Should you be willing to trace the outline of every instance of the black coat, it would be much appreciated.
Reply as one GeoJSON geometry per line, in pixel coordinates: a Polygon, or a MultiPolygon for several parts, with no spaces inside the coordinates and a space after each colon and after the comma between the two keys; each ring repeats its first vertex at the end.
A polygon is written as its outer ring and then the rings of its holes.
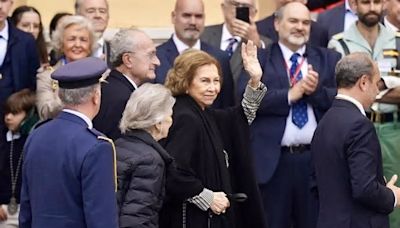
{"type": "MultiPolygon", "coordinates": [[[[217,111],[206,109],[204,112],[190,96],[185,95],[176,97],[173,115],[174,121],[167,138],[163,143],[166,149],[175,159],[178,171],[167,175],[167,199],[163,209],[160,227],[182,227],[182,204],[186,199],[198,195],[205,188],[215,191],[222,191],[226,193],[245,192],[249,198],[245,203],[236,204],[231,201],[231,205],[226,214],[212,215],[211,228],[228,227],[265,227],[265,221],[263,217],[263,211],[259,194],[254,175],[252,164],[248,150],[248,126],[246,118],[241,108],[235,108],[217,111]],[[229,170],[227,166],[223,149],[228,153],[229,170]]],[[[186,222],[188,228],[207,227],[210,211],[204,212],[193,204],[186,203],[186,222]]]]}
{"type": "Polygon", "coordinates": [[[142,130],[133,130],[121,136],[116,142],[117,155],[118,185],[117,198],[119,210],[119,227],[145,227],[158,228],[159,213],[165,194],[165,168],[173,161],[170,156],[153,138],[150,134],[142,130]]]}
{"type": "Polygon", "coordinates": [[[127,102],[130,97],[131,93],[135,90],[133,85],[127,80],[123,74],[116,70],[112,70],[109,75],[107,79],[107,83],[102,83],[102,87],[101,90],[102,94],[101,99],[101,104],[99,112],[94,119],[93,122],[94,127],[99,131],[103,133],[110,138],[114,140],[120,137],[119,123],[121,118],[127,102]]]}

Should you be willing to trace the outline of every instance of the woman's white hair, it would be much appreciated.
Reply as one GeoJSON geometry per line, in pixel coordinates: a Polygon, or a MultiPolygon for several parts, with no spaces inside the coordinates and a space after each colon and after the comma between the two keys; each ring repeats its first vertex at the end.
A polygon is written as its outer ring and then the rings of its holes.
{"type": "Polygon", "coordinates": [[[63,39],[65,31],[67,28],[73,25],[77,25],[81,28],[85,29],[89,31],[89,37],[91,45],[91,54],[97,47],[97,38],[91,21],[86,18],[82,16],[76,15],[72,15],[74,16],[66,16],[62,18],[56,29],[53,34],[52,39],[52,45],[54,49],[58,53],[56,54],[61,55],[64,53],[62,52],[63,46],[63,39]]]}
{"type": "Polygon", "coordinates": [[[130,130],[137,129],[142,129],[148,131],[156,124],[164,120],[167,116],[172,114],[172,109],[175,102],[175,98],[171,94],[170,90],[160,84],[146,83],[142,85],[132,93],[127,103],[119,126],[122,133],[125,133],[130,130]]]}

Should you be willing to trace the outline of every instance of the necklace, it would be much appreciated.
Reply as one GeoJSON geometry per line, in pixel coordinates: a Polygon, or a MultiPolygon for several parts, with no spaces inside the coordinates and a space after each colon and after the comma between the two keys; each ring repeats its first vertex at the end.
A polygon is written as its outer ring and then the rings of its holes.
{"type": "Polygon", "coordinates": [[[10,165],[11,183],[11,187],[12,189],[10,201],[7,208],[10,215],[12,215],[16,214],[18,210],[18,206],[17,201],[15,195],[15,191],[21,165],[23,156],[23,153],[20,154],[15,172],[14,171],[13,159],[14,149],[14,140],[13,138],[10,144],[10,157],[9,155],[10,161],[10,165]]]}

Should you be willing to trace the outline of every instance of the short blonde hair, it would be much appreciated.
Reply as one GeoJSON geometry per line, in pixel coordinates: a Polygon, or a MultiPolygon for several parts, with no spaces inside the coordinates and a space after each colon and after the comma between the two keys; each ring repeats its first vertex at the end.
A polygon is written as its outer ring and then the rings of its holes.
{"type": "Polygon", "coordinates": [[[176,99],[172,96],[170,91],[162,85],[157,84],[146,83],[142,85],[132,93],[127,103],[119,126],[121,131],[123,134],[130,130],[136,129],[140,129],[148,131],[156,124],[160,122],[168,116],[172,114],[172,109],[176,99]]]}
{"type": "Polygon", "coordinates": [[[201,66],[213,64],[217,67],[220,78],[222,84],[222,79],[221,68],[219,62],[213,57],[203,51],[193,49],[189,49],[177,57],[174,62],[174,66],[169,70],[166,78],[165,85],[168,89],[170,89],[173,96],[185,94],[194,78],[196,72],[201,66]]]}
{"type": "Polygon", "coordinates": [[[52,45],[54,49],[57,53],[58,55],[62,55],[64,53],[62,52],[63,46],[63,39],[65,31],[67,28],[73,25],[77,25],[81,28],[85,29],[90,32],[89,33],[89,37],[91,44],[91,54],[97,47],[97,40],[93,26],[91,21],[84,17],[82,16],[75,15],[71,16],[66,16],[62,18],[53,34],[52,39],[52,45]]]}

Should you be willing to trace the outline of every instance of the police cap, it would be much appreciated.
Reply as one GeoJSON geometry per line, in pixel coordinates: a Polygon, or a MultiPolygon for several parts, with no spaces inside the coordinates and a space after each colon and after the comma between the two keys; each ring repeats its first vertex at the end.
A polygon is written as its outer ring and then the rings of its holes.
{"type": "Polygon", "coordinates": [[[105,62],[99,58],[91,57],[86,58],[82,59],[71,62],[60,67],[51,74],[51,78],[58,81],[59,87],[66,89],[71,89],[85,87],[98,83],[102,77],[104,72],[107,70],[107,66],[105,62]]]}

